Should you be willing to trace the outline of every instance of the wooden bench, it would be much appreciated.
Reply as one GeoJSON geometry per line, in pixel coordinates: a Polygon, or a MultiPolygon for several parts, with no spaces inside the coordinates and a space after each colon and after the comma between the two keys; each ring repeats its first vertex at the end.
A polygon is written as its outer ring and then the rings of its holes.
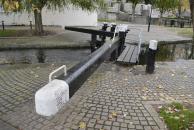
{"type": "Polygon", "coordinates": [[[119,57],[118,56],[117,62],[125,64],[136,64],[138,59],[138,46],[137,45],[133,45],[128,44],[124,45],[127,46],[125,48],[119,57]]]}

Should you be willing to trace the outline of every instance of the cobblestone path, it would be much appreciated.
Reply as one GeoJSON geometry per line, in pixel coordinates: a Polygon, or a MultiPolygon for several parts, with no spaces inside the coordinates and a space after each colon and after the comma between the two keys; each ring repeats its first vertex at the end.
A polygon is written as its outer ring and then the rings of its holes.
{"type": "MultiPolygon", "coordinates": [[[[30,91],[31,95],[23,93],[24,96],[29,95],[28,101],[19,104],[9,103],[12,108],[8,106],[1,110],[1,120],[13,126],[22,130],[74,130],[78,129],[83,130],[132,130],[136,129],[141,130],[143,129],[148,130],[161,130],[165,129],[165,125],[160,120],[155,111],[151,110],[151,107],[147,107],[149,102],[152,104],[160,102],[164,102],[181,101],[187,103],[194,104],[194,89],[193,85],[194,71],[194,61],[184,61],[157,63],[156,68],[156,73],[151,75],[145,75],[145,66],[124,67],[111,63],[103,63],[100,67],[84,84],[75,94],[60,112],[51,117],[43,117],[36,114],[34,107],[34,98],[33,94],[35,91],[31,92],[30,88],[38,88],[41,86],[36,87],[36,82],[45,83],[44,78],[47,73],[46,72],[33,80],[34,81],[28,80],[32,87],[28,87],[27,92],[30,91]]],[[[6,102],[10,97],[14,102],[18,102],[17,98],[13,98],[7,94],[6,102]]],[[[25,79],[21,81],[26,81],[25,77],[31,79],[29,75],[25,74],[21,74],[25,79]]],[[[4,84],[4,80],[8,80],[4,74],[4,79],[0,82],[4,84]]],[[[36,73],[37,68],[35,67],[33,71],[36,73]]],[[[48,71],[48,68],[42,68],[43,70],[48,71]]],[[[10,73],[9,75],[12,75],[13,80],[15,76],[10,73]]],[[[7,93],[5,90],[10,89],[10,88],[2,89],[7,93]]],[[[32,71],[27,69],[29,74],[32,71]]],[[[12,92],[23,91],[15,89],[18,91],[12,92]]],[[[1,96],[5,93],[3,92],[1,96]]]]}
{"type": "Polygon", "coordinates": [[[34,98],[34,93],[41,87],[48,83],[48,76],[51,71],[59,66],[60,65],[50,64],[40,64],[30,65],[26,65],[22,64],[24,65],[11,65],[7,67],[8,66],[1,66],[0,71],[0,92],[1,90],[0,97],[0,105],[1,103],[0,110],[0,116],[1,116],[12,110],[21,104],[22,104],[34,98]]]}

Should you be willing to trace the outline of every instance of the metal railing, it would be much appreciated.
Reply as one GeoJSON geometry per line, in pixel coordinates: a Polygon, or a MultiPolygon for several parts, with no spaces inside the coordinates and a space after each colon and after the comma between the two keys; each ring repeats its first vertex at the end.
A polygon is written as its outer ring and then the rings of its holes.
{"type": "MultiPolygon", "coordinates": [[[[68,75],[67,74],[67,69],[66,65],[64,65],[56,69],[52,72],[49,74],[49,82],[53,81],[52,80],[53,75],[57,73],[58,72],[63,69],[64,76],[68,75]]],[[[55,78],[56,78],[56,77],[55,76],[55,78]]]]}

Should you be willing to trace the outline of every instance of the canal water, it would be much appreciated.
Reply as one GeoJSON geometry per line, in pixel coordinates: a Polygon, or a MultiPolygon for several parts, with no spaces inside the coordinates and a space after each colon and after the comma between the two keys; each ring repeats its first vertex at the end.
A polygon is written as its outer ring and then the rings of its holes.
{"type": "Polygon", "coordinates": [[[19,50],[16,49],[12,50],[6,50],[0,51],[0,63],[1,65],[6,64],[19,64],[23,63],[27,64],[46,63],[67,63],[68,61],[71,62],[79,62],[81,61],[91,53],[89,49],[17,49],[19,50]]]}
{"type": "MultiPolygon", "coordinates": [[[[164,44],[158,45],[158,48],[156,56],[156,61],[175,61],[180,59],[184,59],[186,60],[190,59],[194,59],[194,53],[193,55],[194,50],[194,46],[190,43],[185,43],[183,44],[164,44]]],[[[149,46],[145,46],[141,48],[143,49],[142,50],[141,53],[139,57],[139,64],[143,65],[146,64],[147,54],[149,48],[147,47],[149,46]]]]}
{"type": "MultiPolygon", "coordinates": [[[[87,56],[91,54],[90,49],[27,49],[19,50],[15,49],[13,50],[8,50],[0,51],[0,65],[5,64],[18,64],[25,63],[29,64],[42,63],[61,63],[69,61],[70,62],[75,62],[73,61],[79,62],[84,60],[87,56]]],[[[194,46],[190,43],[182,44],[162,44],[158,46],[158,50],[156,56],[156,61],[175,61],[179,59],[183,59],[187,60],[190,59],[194,59],[193,50],[194,50],[194,46]]],[[[141,52],[139,59],[139,64],[143,65],[146,64],[147,54],[148,50],[148,46],[143,46],[141,52]]]]}

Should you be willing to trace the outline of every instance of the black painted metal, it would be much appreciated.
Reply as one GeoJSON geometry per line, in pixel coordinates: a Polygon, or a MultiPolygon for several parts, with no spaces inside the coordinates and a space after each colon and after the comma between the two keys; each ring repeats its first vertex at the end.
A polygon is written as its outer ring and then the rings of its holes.
{"type": "Polygon", "coordinates": [[[104,45],[90,55],[83,61],[77,65],[75,66],[67,72],[67,76],[64,77],[63,75],[59,76],[58,79],[64,80],[69,84],[70,92],[70,97],[74,96],[73,95],[80,87],[85,81],[98,67],[104,60],[109,59],[112,53],[113,52],[119,48],[121,40],[119,39],[121,38],[116,37],[113,43],[111,40],[107,41],[104,45]]]}
{"type": "MultiPolygon", "coordinates": [[[[105,43],[106,39],[106,35],[105,36],[104,34],[99,36],[101,39],[101,44],[100,42],[101,45],[105,43]]],[[[104,24],[103,25],[101,30],[104,32],[106,32],[108,27],[108,24],[106,23],[104,24]]]]}
{"type": "Polygon", "coordinates": [[[5,25],[3,20],[2,22],[2,26],[3,32],[5,29],[5,25]]]}
{"type": "MultiPolygon", "coordinates": [[[[115,24],[114,23],[111,27],[110,32],[113,32],[114,33],[117,25],[115,24]]],[[[112,35],[111,40],[113,37],[112,35]]]]}
{"type": "MultiPolygon", "coordinates": [[[[105,43],[106,39],[106,37],[110,37],[112,38],[114,36],[114,32],[108,32],[106,31],[108,27],[108,24],[105,24],[103,25],[101,30],[90,29],[78,27],[74,27],[68,26],[64,28],[67,30],[79,32],[91,34],[91,40],[90,44],[91,52],[93,52],[99,48],[105,43]],[[102,40],[97,40],[97,35],[99,35],[99,38],[102,40]]],[[[117,33],[115,35],[116,36],[119,34],[117,33]]]]}
{"type": "Polygon", "coordinates": [[[147,60],[146,73],[152,74],[153,72],[154,74],[155,66],[155,57],[157,50],[153,50],[149,48],[147,56],[147,60]]]}
{"type": "MultiPolygon", "coordinates": [[[[96,35],[105,35],[107,37],[113,37],[114,36],[114,32],[102,31],[103,30],[90,29],[78,27],[74,27],[68,26],[64,28],[67,30],[79,32],[91,34],[96,35]]],[[[116,36],[118,36],[118,33],[116,33],[116,36]]]]}
{"type": "Polygon", "coordinates": [[[30,21],[30,29],[32,32],[32,21],[30,21]]]}
{"type": "Polygon", "coordinates": [[[90,45],[91,49],[91,52],[94,52],[96,49],[97,35],[92,34],[91,37],[91,41],[90,45]]]}

